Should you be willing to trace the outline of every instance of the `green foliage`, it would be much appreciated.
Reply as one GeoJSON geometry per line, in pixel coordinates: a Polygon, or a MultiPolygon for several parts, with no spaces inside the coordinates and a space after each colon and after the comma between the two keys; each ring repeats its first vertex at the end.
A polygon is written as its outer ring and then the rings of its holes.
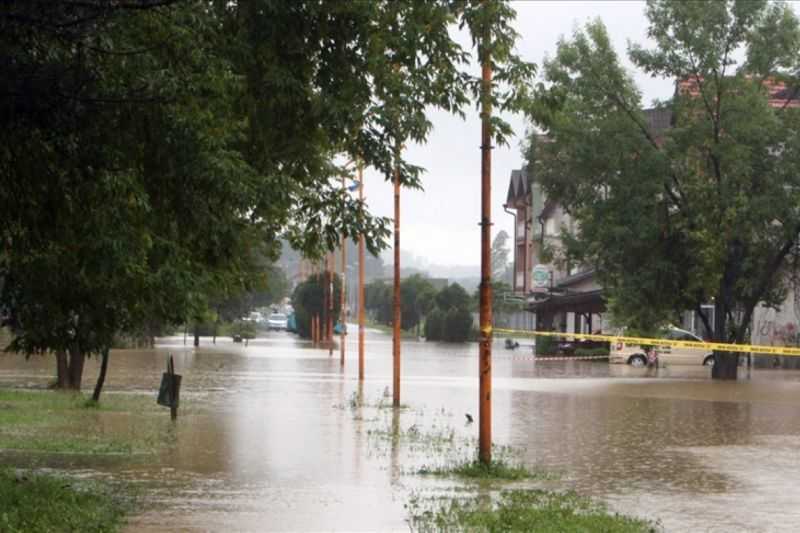
{"type": "Polygon", "coordinates": [[[391,324],[393,316],[392,305],[393,300],[392,287],[388,284],[379,280],[377,280],[365,285],[365,310],[370,313],[372,319],[381,324],[387,325],[391,324]]]}
{"type": "Polygon", "coordinates": [[[531,479],[540,477],[540,475],[531,471],[521,464],[511,464],[504,460],[494,460],[487,464],[477,460],[472,460],[441,468],[435,468],[431,469],[423,467],[418,473],[423,475],[452,476],[470,479],[483,480],[493,480],[516,481],[526,479],[531,479]]]}
{"type": "MultiPolygon", "coordinates": [[[[432,125],[427,117],[433,107],[462,114],[470,95],[479,95],[480,81],[467,73],[469,54],[455,39],[455,25],[466,26],[493,57],[499,90],[483,95],[501,109],[516,109],[534,68],[513,55],[513,10],[504,2],[399,1],[347,2],[202,1],[121,3],[56,1],[10,3],[0,25],[0,88],[6,97],[0,116],[0,312],[15,334],[13,349],[27,353],[68,350],[70,371],[81,371],[84,355],[103,353],[118,332],[137,332],[196,319],[252,290],[259,261],[276,256],[281,235],[306,256],[318,257],[345,238],[364,235],[368,249],[375,254],[387,245],[388,219],[370,216],[364,203],[341,191],[337,178],[346,171],[332,162],[342,153],[380,170],[388,178],[397,167],[404,186],[419,187],[422,169],[402,159],[401,145],[408,141],[424,143],[432,125]]],[[[501,142],[511,132],[506,124],[494,118],[494,137],[501,142]]]]}
{"type": "Polygon", "coordinates": [[[238,336],[244,339],[255,339],[257,332],[257,328],[255,323],[251,321],[237,320],[232,325],[230,329],[231,336],[238,336]]]}
{"type": "Polygon", "coordinates": [[[501,491],[497,498],[463,497],[453,496],[434,500],[412,499],[409,505],[412,529],[419,531],[518,531],[635,533],[655,532],[659,526],[648,521],[610,513],[605,506],[571,492],[562,493],[540,490],[516,489],[501,491]]]}
{"type": "Polygon", "coordinates": [[[452,308],[445,313],[444,319],[443,340],[447,342],[465,342],[470,339],[473,321],[472,314],[468,308],[452,308]]]}
{"type": "Polygon", "coordinates": [[[535,343],[535,351],[536,355],[547,356],[552,356],[556,354],[558,341],[556,337],[548,336],[536,336],[535,343]]]}
{"type": "Polygon", "coordinates": [[[444,337],[445,319],[446,313],[436,308],[427,314],[424,330],[424,334],[427,341],[441,341],[444,337]]]}
{"type": "Polygon", "coordinates": [[[0,470],[0,501],[4,502],[0,510],[0,531],[11,533],[41,531],[50,531],[108,533],[118,531],[123,524],[124,515],[130,510],[131,502],[120,495],[119,490],[99,483],[21,471],[0,470]]]}
{"type": "Polygon", "coordinates": [[[419,274],[415,274],[401,281],[401,328],[405,330],[409,330],[417,326],[421,321],[424,316],[426,309],[430,308],[432,301],[432,295],[435,291],[430,282],[426,278],[419,274]]]}
{"type": "Polygon", "coordinates": [[[435,299],[436,307],[443,311],[448,311],[451,309],[468,309],[470,306],[470,297],[464,288],[457,283],[452,283],[440,290],[436,295],[435,299]]]}
{"type": "Polygon", "coordinates": [[[800,116],[794,89],[800,53],[800,24],[789,6],[765,1],[731,0],[711,3],[648,1],[649,34],[657,43],[652,50],[633,44],[628,55],[635,66],[650,75],[676,80],[676,97],[657,108],[671,116],[667,130],[655,130],[642,110],[641,94],[612,48],[604,25],[593,21],[559,44],[556,55],[544,67],[545,80],[529,110],[534,121],[547,132],[550,142],[537,144],[535,160],[528,162],[547,193],[577,219],[580,235],[565,235],[568,256],[596,267],[614,317],[625,325],[644,330],[660,327],[679,313],[713,300],[716,308],[715,338],[741,341],[746,337],[754,307],[760,302],[775,306],[782,302],[800,231],[800,167],[800,116]],[[769,101],[782,82],[787,84],[782,96],[792,103],[769,101]]]}
{"type": "MultiPolygon", "coordinates": [[[[324,290],[325,274],[315,274],[296,287],[292,296],[292,305],[294,309],[298,335],[307,339],[311,337],[311,321],[313,316],[318,315],[321,321],[328,311],[324,307],[324,290]]],[[[333,296],[332,309],[335,324],[338,318],[341,306],[341,281],[338,275],[333,276],[333,296]]]]}

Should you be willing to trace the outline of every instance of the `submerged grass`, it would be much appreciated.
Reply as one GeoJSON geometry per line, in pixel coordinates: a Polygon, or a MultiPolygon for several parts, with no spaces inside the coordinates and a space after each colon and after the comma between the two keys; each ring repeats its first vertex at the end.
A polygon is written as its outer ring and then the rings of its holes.
{"type": "Polygon", "coordinates": [[[131,498],[121,496],[119,491],[108,485],[82,480],[78,481],[63,477],[6,470],[0,470],[0,531],[11,533],[36,531],[83,532],[109,533],[117,531],[123,523],[125,514],[131,510],[132,502],[131,498]]]}
{"type": "Polygon", "coordinates": [[[421,467],[417,473],[421,475],[428,475],[446,477],[459,477],[479,481],[488,480],[515,481],[534,479],[554,479],[558,477],[543,471],[532,470],[521,463],[511,463],[501,459],[496,459],[487,464],[478,460],[464,461],[453,461],[445,465],[432,467],[426,466],[421,467]]]}
{"type": "Polygon", "coordinates": [[[427,498],[414,495],[407,505],[410,514],[409,525],[415,531],[462,531],[479,532],[534,531],[546,533],[576,532],[637,533],[660,531],[659,524],[644,520],[612,513],[604,506],[571,492],[562,493],[540,490],[505,490],[494,496],[464,498],[460,497],[427,498]]]}
{"type": "Polygon", "coordinates": [[[161,433],[157,427],[155,402],[151,398],[135,395],[106,395],[100,403],[90,402],[85,395],[50,391],[7,390],[0,390],[0,450],[13,450],[29,452],[99,455],[119,454],[150,453],[160,447],[161,433]],[[107,429],[107,423],[118,421],[116,431],[107,429]]]}

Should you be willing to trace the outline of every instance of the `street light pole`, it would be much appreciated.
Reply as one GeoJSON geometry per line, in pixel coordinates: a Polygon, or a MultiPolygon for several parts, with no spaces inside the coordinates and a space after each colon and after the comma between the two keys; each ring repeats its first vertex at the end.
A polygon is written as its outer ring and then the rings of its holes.
{"type": "MultiPolygon", "coordinates": [[[[358,307],[359,311],[358,322],[359,326],[358,337],[358,348],[359,352],[358,359],[359,382],[364,380],[364,360],[365,320],[365,311],[364,313],[365,299],[364,279],[365,271],[365,240],[363,232],[359,235],[359,244],[358,248],[359,260],[358,297],[358,307]]],[[[359,200],[363,203],[363,164],[359,161],[358,168],[359,190],[359,200]]]]}
{"type": "Polygon", "coordinates": [[[401,312],[400,289],[400,165],[400,152],[401,148],[400,141],[397,140],[395,146],[394,193],[394,299],[393,306],[394,310],[393,317],[393,407],[400,407],[400,338],[401,312]]]}
{"type": "Polygon", "coordinates": [[[491,129],[490,122],[492,110],[491,102],[492,76],[491,58],[489,50],[490,38],[488,31],[484,30],[480,53],[482,65],[481,106],[481,179],[482,183],[481,192],[482,208],[481,223],[481,274],[480,297],[480,335],[479,358],[479,459],[484,464],[491,463],[491,376],[492,318],[491,261],[491,129]]]}
{"type": "MultiPolygon", "coordinates": [[[[345,296],[346,292],[346,249],[347,241],[344,233],[342,233],[341,242],[341,271],[340,308],[340,366],[344,367],[345,361],[345,331],[346,313],[345,315],[346,300],[345,296]]],[[[344,173],[341,178],[343,195],[347,194],[345,179],[344,173]]],[[[343,196],[343,216],[346,206],[346,202],[343,196]]]]}

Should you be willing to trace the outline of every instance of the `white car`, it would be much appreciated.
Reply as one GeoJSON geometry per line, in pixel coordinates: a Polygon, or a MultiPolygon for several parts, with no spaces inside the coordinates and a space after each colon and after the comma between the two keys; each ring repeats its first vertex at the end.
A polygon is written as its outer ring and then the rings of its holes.
{"type": "Polygon", "coordinates": [[[286,315],[281,313],[274,313],[268,316],[267,322],[267,326],[268,330],[286,330],[287,328],[288,320],[286,315]]]}
{"type": "MultiPolygon", "coordinates": [[[[660,364],[666,363],[676,365],[697,365],[712,366],[714,362],[713,354],[706,349],[700,348],[690,348],[666,345],[653,343],[660,364]]],[[[621,342],[612,342],[610,348],[609,363],[625,363],[638,367],[645,366],[647,362],[646,350],[640,345],[621,342]]],[[[704,342],[701,338],[688,331],[670,326],[663,334],[662,338],[672,340],[683,340],[697,342],[704,342]]]]}

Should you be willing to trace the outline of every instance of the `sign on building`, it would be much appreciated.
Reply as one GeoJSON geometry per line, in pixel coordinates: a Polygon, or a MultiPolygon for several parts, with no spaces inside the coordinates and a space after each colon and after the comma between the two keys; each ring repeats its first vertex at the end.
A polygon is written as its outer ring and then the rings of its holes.
{"type": "Polygon", "coordinates": [[[532,275],[532,290],[535,292],[546,292],[551,284],[551,270],[547,265],[540,264],[533,266],[532,275]]]}

